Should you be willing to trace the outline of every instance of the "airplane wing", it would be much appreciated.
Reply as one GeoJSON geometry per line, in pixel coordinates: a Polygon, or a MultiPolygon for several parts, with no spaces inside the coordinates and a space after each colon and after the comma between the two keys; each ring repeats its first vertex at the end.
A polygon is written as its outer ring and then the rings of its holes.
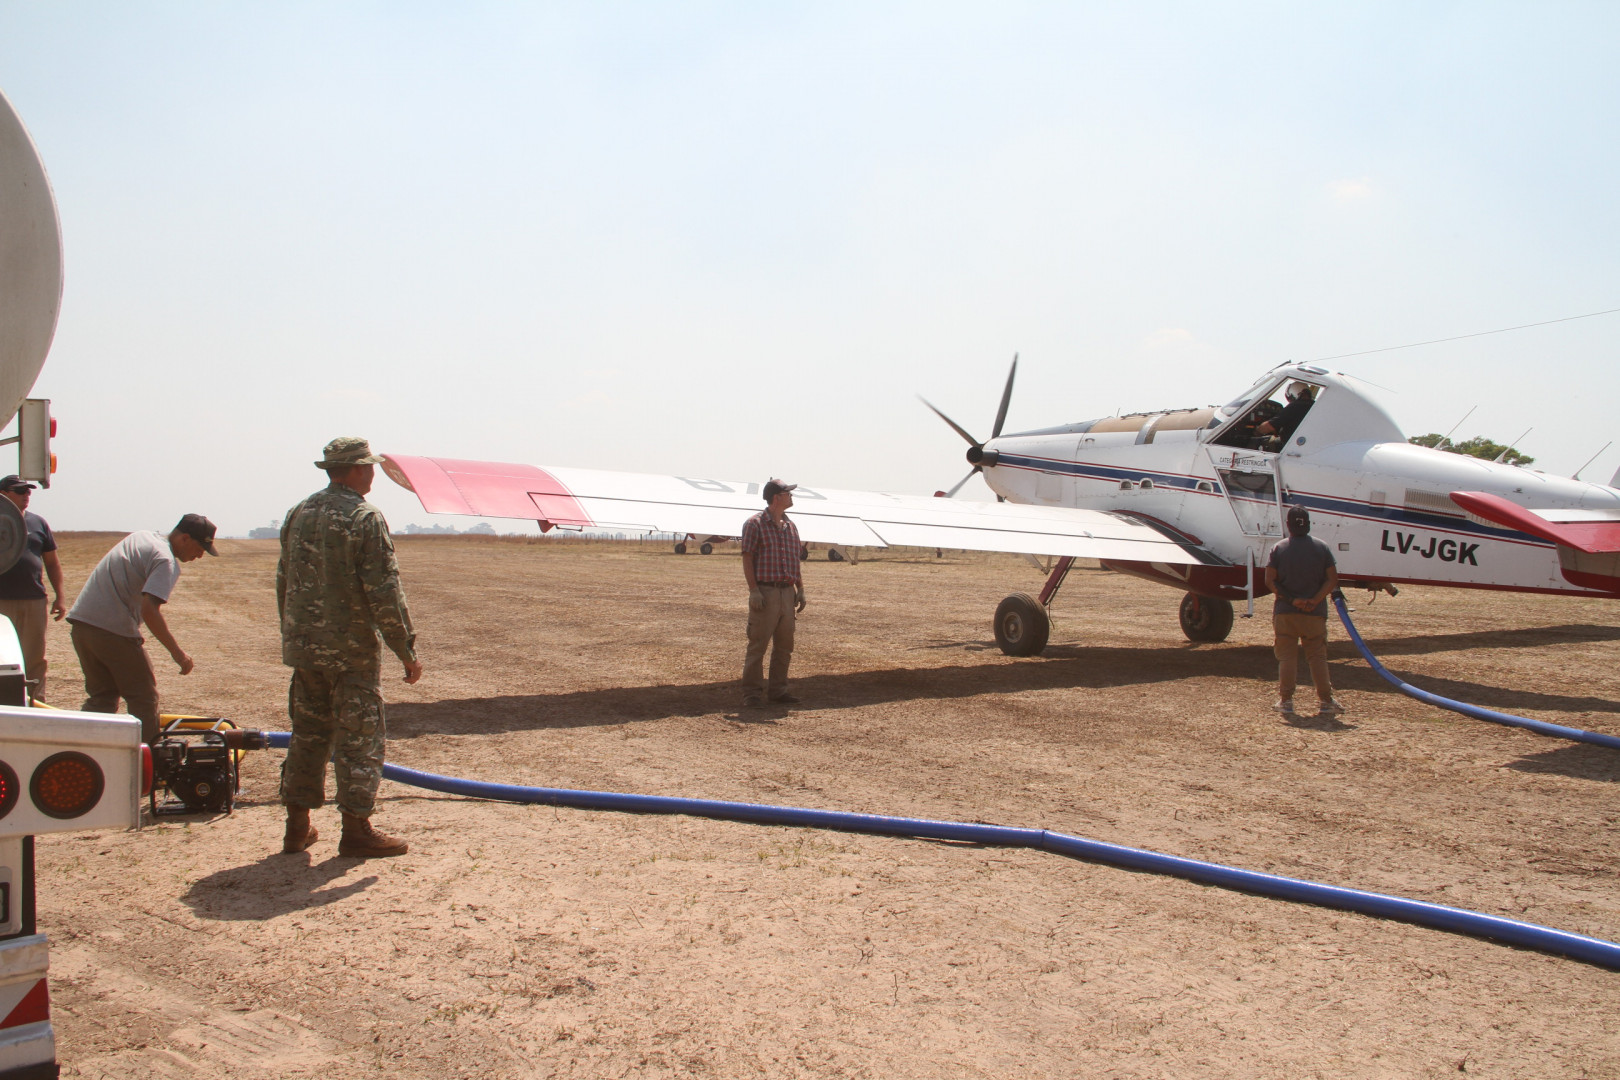
{"type": "Polygon", "coordinates": [[[1499,496],[1487,493],[1458,491],[1450,494],[1453,502],[1479,517],[1582,552],[1596,554],[1620,552],[1620,510],[1549,509],[1539,510],[1528,509],[1499,496]]]}
{"type": "MultiPolygon", "coordinates": [[[[536,520],[544,526],[739,536],[746,520],[764,508],[758,484],[674,476],[417,457],[386,454],[383,467],[389,477],[418,496],[426,512],[536,520]]],[[[800,485],[790,515],[804,541],[863,547],[916,546],[1196,565],[1204,560],[1156,529],[1121,515],[1076,508],[966,502],[934,497],[812,489],[800,485]]]]}

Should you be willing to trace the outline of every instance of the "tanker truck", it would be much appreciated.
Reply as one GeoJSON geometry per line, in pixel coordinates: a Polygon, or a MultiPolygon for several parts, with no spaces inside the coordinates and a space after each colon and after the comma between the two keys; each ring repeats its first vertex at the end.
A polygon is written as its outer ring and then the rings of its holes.
{"type": "MultiPolygon", "coordinates": [[[[48,937],[35,924],[34,837],[46,833],[139,827],[144,769],[139,722],[126,716],[84,713],[33,707],[17,636],[10,621],[0,617],[0,1080],[37,1080],[59,1076],[50,1017],[48,937]]],[[[1,431],[17,420],[17,433],[0,444],[18,446],[20,476],[48,488],[56,467],[49,443],[55,431],[48,400],[28,398],[49,353],[62,297],[63,259],[57,207],[39,154],[8,99],[0,91],[0,421],[1,431]]],[[[9,568],[23,552],[26,538],[22,515],[8,499],[0,498],[0,573],[9,568]]]]}

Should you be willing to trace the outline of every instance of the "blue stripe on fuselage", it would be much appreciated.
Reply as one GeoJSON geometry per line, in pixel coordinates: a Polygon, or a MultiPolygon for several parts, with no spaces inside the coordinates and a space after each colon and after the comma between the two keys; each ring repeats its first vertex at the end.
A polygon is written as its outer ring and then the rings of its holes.
{"type": "MultiPolygon", "coordinates": [[[[1428,513],[1397,506],[1290,491],[1291,502],[1323,513],[1428,529],[1436,529],[1551,548],[1556,545],[1533,535],[1508,528],[1483,524],[1464,518],[1428,513]]],[[[1222,495],[1222,486],[1218,479],[1137,469],[1131,469],[1080,462],[1002,454],[999,464],[1028,470],[1072,475],[1078,478],[1110,482],[1151,480],[1156,488],[1174,489],[1199,494],[1222,495]],[[1214,484],[1215,492],[1201,492],[1196,487],[1200,481],[1214,484]]]]}
{"type": "Polygon", "coordinates": [[[1070,474],[1083,478],[1114,481],[1151,479],[1156,487],[1167,487],[1193,491],[1200,480],[1215,484],[1219,495],[1219,482],[1211,478],[1104,466],[1072,461],[1019,456],[1002,453],[998,464],[1035,471],[1070,474]]]}

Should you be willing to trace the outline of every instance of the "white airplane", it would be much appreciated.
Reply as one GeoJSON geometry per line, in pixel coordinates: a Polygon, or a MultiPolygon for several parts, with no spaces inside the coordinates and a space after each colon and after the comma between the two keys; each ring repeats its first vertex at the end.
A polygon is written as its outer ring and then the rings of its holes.
{"type": "MultiPolygon", "coordinates": [[[[1192,641],[1219,642],[1231,632],[1234,604],[1266,593],[1263,570],[1271,547],[1285,537],[1286,506],[1302,505],[1312,512],[1312,532],[1335,549],[1341,583],[1391,592],[1406,583],[1620,598],[1620,490],[1411,444],[1390,416],[1350,377],[1307,364],[1281,364],[1224,406],[1129,414],[1013,434],[1001,434],[1016,370],[1015,358],[990,440],[982,442],[939,413],[970,445],[966,458],[1003,502],[977,504],[948,498],[799,488],[791,515],[805,541],[853,547],[911,546],[1013,552],[1059,557],[1040,595],[1012,594],[995,611],[994,636],[1008,655],[1038,655],[1049,638],[1048,608],[1076,556],[1181,590],[1180,627],[1192,641]]],[[[584,527],[735,536],[761,506],[759,483],[389,455],[383,467],[391,478],[416,494],[427,512],[537,520],[543,529],[584,527]]]]}

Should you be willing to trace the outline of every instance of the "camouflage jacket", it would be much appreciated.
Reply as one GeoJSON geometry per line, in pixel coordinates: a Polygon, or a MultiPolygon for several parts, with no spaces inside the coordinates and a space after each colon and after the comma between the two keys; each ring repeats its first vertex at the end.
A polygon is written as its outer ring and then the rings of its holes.
{"type": "Polygon", "coordinates": [[[399,578],[394,548],[382,513],[352,489],[332,483],[289,510],[281,531],[281,552],[276,583],[285,665],[296,667],[379,672],[379,636],[402,661],[415,661],[415,635],[399,578]]]}

